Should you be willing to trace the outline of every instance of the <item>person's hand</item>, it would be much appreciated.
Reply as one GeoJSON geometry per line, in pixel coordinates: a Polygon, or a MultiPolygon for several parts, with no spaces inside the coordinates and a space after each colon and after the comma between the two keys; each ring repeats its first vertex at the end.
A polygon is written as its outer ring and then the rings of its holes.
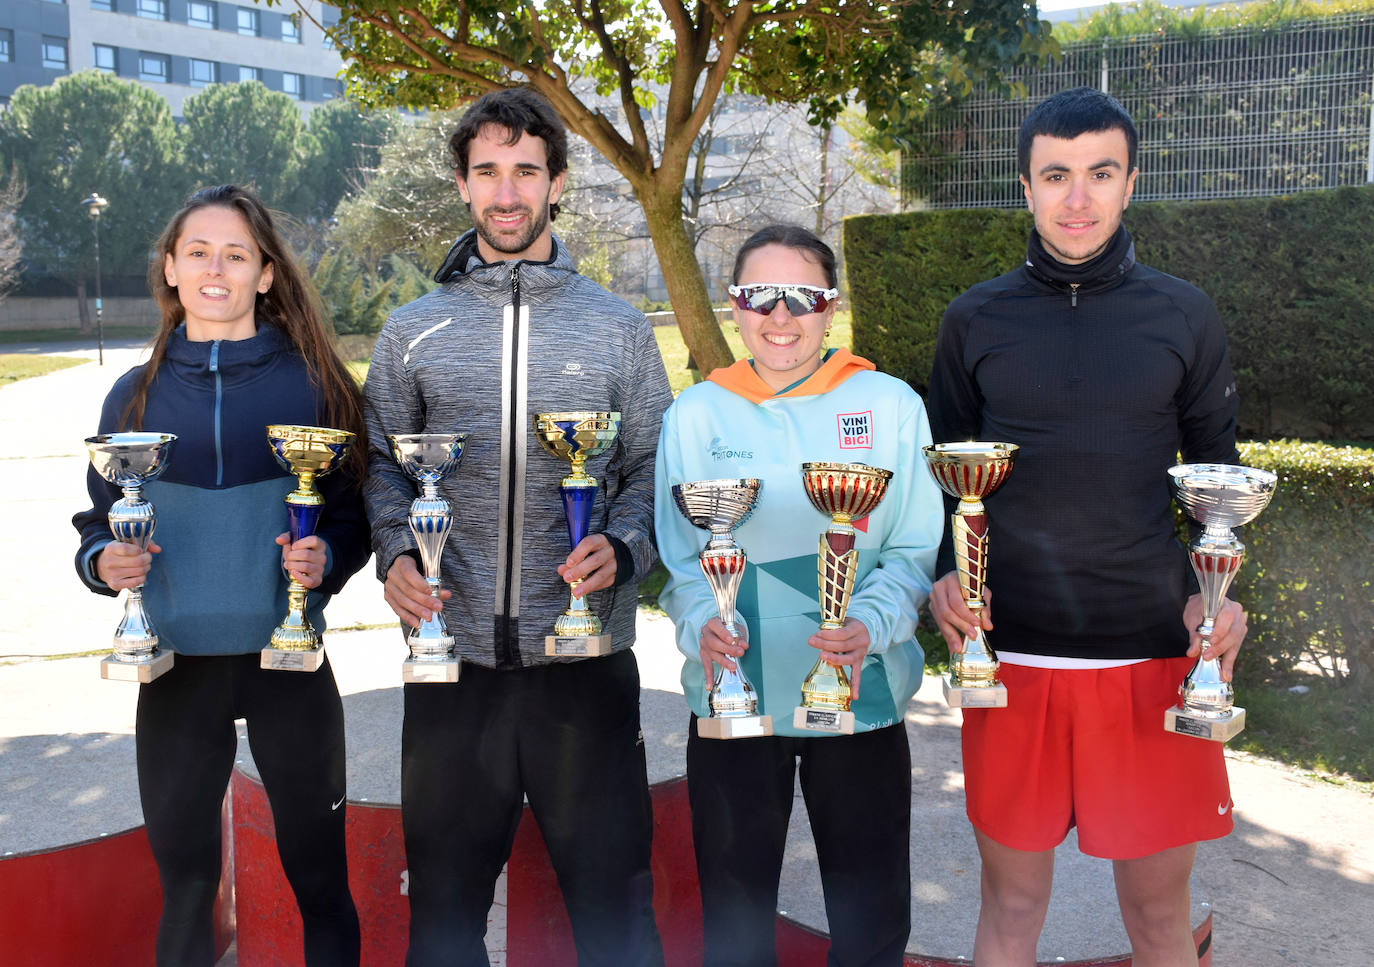
{"type": "Polygon", "coordinates": [[[557,569],[559,576],[570,585],[582,581],[575,590],[577,597],[583,597],[592,592],[612,587],[615,583],[617,564],[614,549],[604,534],[593,534],[582,539],[557,569]]]}
{"type": "Polygon", "coordinates": [[[832,666],[848,666],[852,700],[858,698],[862,665],[871,641],[868,629],[863,622],[851,617],[846,619],[842,628],[819,630],[808,639],[808,644],[822,652],[821,658],[832,666]]]}
{"type": "Polygon", "coordinates": [[[1187,601],[1183,613],[1183,620],[1190,636],[1188,657],[1200,657],[1205,660],[1219,659],[1221,675],[1224,681],[1231,681],[1235,662],[1248,629],[1248,623],[1245,611],[1237,602],[1223,598],[1219,612],[1215,618],[1209,647],[1203,651],[1203,638],[1196,630],[1203,618],[1203,608],[1201,594],[1192,594],[1187,601]]]}
{"type": "Polygon", "coordinates": [[[706,688],[708,692],[713,688],[715,675],[714,665],[730,671],[737,671],[737,660],[748,649],[747,630],[742,620],[736,622],[741,636],[737,638],[732,637],[723,622],[717,617],[713,617],[705,624],[700,637],[700,656],[706,679],[706,688]]]}
{"type": "Polygon", "coordinates": [[[98,578],[115,591],[142,586],[150,569],[153,554],[160,553],[161,547],[150,540],[146,553],[135,544],[124,542],[112,542],[104,546],[95,559],[95,572],[98,578]]]}
{"type": "MultiPolygon", "coordinates": [[[[403,623],[416,628],[424,621],[433,617],[440,607],[430,592],[430,587],[411,556],[403,554],[396,558],[388,571],[384,586],[384,599],[403,623]]],[[[447,600],[452,596],[449,590],[440,590],[439,601],[447,600]]]]}
{"type": "Polygon", "coordinates": [[[282,533],[274,541],[283,548],[282,559],[282,566],[292,578],[307,589],[313,589],[319,586],[322,581],[327,561],[327,545],[318,535],[307,536],[292,544],[289,533],[282,533]]]}
{"type": "MultiPolygon", "coordinates": [[[[978,621],[966,605],[956,572],[949,572],[934,583],[929,599],[930,611],[952,654],[962,653],[964,637],[972,638],[977,629],[978,621]]],[[[981,624],[984,631],[993,629],[990,608],[992,591],[984,584],[981,596],[984,603],[981,624]]]]}

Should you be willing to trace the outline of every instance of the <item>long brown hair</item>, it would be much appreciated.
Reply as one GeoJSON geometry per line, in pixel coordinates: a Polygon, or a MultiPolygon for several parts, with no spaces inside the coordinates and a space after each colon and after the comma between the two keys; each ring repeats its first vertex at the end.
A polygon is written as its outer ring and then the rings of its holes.
{"type": "Polygon", "coordinates": [[[310,378],[323,398],[325,422],[332,427],[351,431],[357,435],[342,466],[360,482],[366,474],[367,444],[361,393],[331,343],[322,303],[311,281],[303,274],[275,229],[270,212],[254,194],[233,184],[197,189],[167,224],[157,241],[149,263],[148,284],[161,313],[161,321],[148,362],[141,373],[121,422],[129,429],[142,426],[149,387],[165,359],[168,339],[186,317],[176,287],[168,285],[163,271],[167,255],[173,253],[187,216],[206,207],[222,207],[241,214],[262,254],[263,263],[273,265],[273,282],[267,292],[256,294],[255,317],[258,324],[272,325],[284,333],[305,362],[310,378]]]}

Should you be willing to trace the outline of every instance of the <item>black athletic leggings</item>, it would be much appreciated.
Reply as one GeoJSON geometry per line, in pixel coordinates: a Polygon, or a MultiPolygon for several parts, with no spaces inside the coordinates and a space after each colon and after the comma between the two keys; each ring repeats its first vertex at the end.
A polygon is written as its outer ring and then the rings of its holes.
{"type": "Polygon", "coordinates": [[[342,703],[328,662],[316,673],[263,670],[257,654],[201,657],[177,655],[172,670],[140,688],[136,724],[136,754],[142,809],[164,896],[157,940],[158,967],[208,967],[214,962],[212,910],[221,872],[221,807],[237,748],[235,718],[247,719],[251,750],[270,801],[282,865],[296,897],[303,920],[305,962],[312,967],[356,966],[359,962],[360,938],[358,917],[348,888],[344,833],[345,761],[342,703]]]}
{"type": "Polygon", "coordinates": [[[650,861],[652,815],[639,713],[639,679],[635,657],[627,650],[605,657],[500,672],[465,663],[458,684],[406,684],[402,752],[402,816],[409,874],[410,930],[407,967],[468,967],[488,964],[483,939],[496,881],[511,849],[526,794],[548,849],[571,921],[579,967],[647,967],[664,962],[653,913],[650,861]]]}
{"type": "Polygon", "coordinates": [[[689,722],[687,753],[688,786],[704,920],[704,963],[709,967],[771,967],[777,963],[774,935],[779,882],[798,771],[816,848],[831,940],[828,967],[899,967],[910,933],[909,835],[910,831],[911,761],[904,723],[845,736],[802,737],[776,736],[726,740],[699,738],[694,715],[689,722]]]}

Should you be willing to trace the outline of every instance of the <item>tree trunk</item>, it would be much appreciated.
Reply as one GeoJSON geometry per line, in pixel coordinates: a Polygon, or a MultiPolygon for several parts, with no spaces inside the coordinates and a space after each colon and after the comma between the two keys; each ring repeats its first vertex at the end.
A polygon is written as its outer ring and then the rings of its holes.
{"type": "Polygon", "coordinates": [[[89,334],[94,331],[94,327],[87,298],[87,287],[85,278],[78,278],[75,283],[79,322],[79,331],[83,334],[89,334]]]}
{"type": "Polygon", "coordinates": [[[680,183],[675,192],[641,193],[641,201],[647,225],[684,343],[703,375],[734,362],[733,355],[721,332],[714,313],[701,270],[683,222],[680,183]]]}

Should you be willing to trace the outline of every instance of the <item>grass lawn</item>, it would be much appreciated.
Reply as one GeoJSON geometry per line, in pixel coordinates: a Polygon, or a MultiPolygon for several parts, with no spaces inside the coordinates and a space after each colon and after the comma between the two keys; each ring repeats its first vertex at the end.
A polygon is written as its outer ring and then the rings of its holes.
{"type": "Polygon", "coordinates": [[[39,355],[24,353],[0,353],[0,385],[14,382],[86,363],[89,360],[60,356],[39,355]]]}
{"type": "MultiPolygon", "coordinates": [[[[11,330],[0,331],[0,345],[17,343],[87,341],[93,349],[98,340],[95,331],[83,333],[78,328],[11,330]]],[[[116,326],[104,325],[103,330],[104,341],[131,339],[150,340],[155,333],[155,328],[140,326],[116,326]]]]}

